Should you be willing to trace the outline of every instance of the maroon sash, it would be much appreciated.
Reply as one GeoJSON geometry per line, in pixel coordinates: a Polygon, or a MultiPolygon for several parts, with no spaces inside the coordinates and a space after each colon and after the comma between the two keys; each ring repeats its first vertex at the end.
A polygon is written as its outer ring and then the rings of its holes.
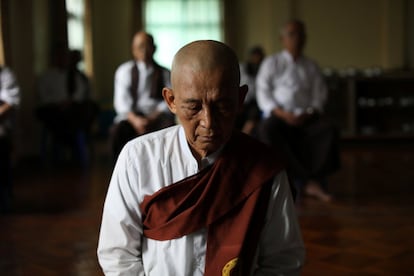
{"type": "Polygon", "coordinates": [[[224,149],[220,156],[212,166],[195,175],[168,186],[145,198],[140,206],[145,237],[157,240],[168,240],[178,238],[196,231],[204,227],[208,228],[205,275],[222,275],[223,268],[232,270],[231,275],[243,275],[249,273],[266,214],[271,187],[273,177],[283,169],[282,163],[278,160],[279,155],[265,145],[242,133],[235,133],[224,149]],[[234,264],[238,265],[233,268],[234,264]]]}

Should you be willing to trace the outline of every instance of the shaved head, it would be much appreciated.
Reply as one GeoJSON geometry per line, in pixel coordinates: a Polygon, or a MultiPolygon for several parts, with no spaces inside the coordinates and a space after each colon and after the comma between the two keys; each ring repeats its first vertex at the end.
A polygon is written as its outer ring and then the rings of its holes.
{"type": "Polygon", "coordinates": [[[151,45],[154,45],[154,39],[152,35],[144,31],[139,31],[135,33],[132,42],[132,44],[137,44],[142,40],[144,40],[151,45]]]}
{"type": "Polygon", "coordinates": [[[148,64],[153,62],[153,55],[155,51],[156,48],[154,43],[154,39],[152,35],[144,31],[138,31],[134,36],[132,40],[131,47],[132,54],[135,60],[144,62],[148,64]]]}
{"type": "Polygon", "coordinates": [[[240,75],[238,58],[231,48],[221,42],[209,40],[200,40],[187,44],[178,51],[174,58],[171,73],[172,88],[164,88],[163,95],[171,111],[176,115],[178,120],[183,126],[188,143],[194,156],[198,161],[216,151],[228,141],[232,133],[237,115],[243,104],[247,89],[246,85],[240,86],[240,75]]]}
{"type": "Polygon", "coordinates": [[[306,31],[305,24],[299,20],[294,19],[288,21],[283,27],[280,33],[281,42],[283,46],[295,59],[301,55],[302,55],[306,42],[306,31]]]}
{"type": "Polygon", "coordinates": [[[237,56],[231,48],[223,43],[211,40],[198,40],[190,43],[181,48],[176,54],[173,61],[171,72],[172,85],[177,82],[177,78],[180,77],[182,69],[185,67],[195,72],[210,72],[218,69],[223,70],[223,72],[235,85],[239,85],[240,80],[239,61],[237,56]]]}

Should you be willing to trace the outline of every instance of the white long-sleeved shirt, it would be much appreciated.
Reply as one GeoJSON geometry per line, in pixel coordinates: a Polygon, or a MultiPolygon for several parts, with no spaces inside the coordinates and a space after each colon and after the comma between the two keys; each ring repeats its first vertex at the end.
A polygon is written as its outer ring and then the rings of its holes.
{"type": "MultiPolygon", "coordinates": [[[[3,67],[0,71],[0,105],[1,102],[11,105],[9,106],[17,107],[20,103],[21,96],[19,87],[15,76],[11,69],[7,67],[3,67]]],[[[9,118],[3,118],[3,114],[0,114],[0,136],[7,135],[12,124],[12,118],[8,117],[9,118]]]]}
{"type": "Polygon", "coordinates": [[[327,88],[319,68],[315,62],[308,58],[303,56],[299,57],[299,59],[295,61],[288,51],[284,51],[277,53],[266,58],[261,65],[256,80],[256,96],[258,105],[263,112],[264,117],[268,117],[274,108],[279,107],[296,114],[302,114],[309,108],[322,112],[327,96],[327,88]]]}
{"type": "MultiPolygon", "coordinates": [[[[155,111],[167,112],[168,108],[164,100],[155,99],[150,96],[151,93],[152,77],[154,70],[153,66],[147,66],[142,62],[138,62],[131,60],[120,65],[115,72],[114,91],[114,107],[117,114],[115,118],[115,122],[118,122],[127,118],[127,114],[132,111],[132,102],[133,100],[130,93],[131,79],[131,69],[134,64],[138,66],[139,76],[138,90],[137,93],[139,95],[138,99],[137,108],[146,115],[148,115],[155,111]]],[[[170,73],[168,69],[163,68],[163,80],[166,87],[170,87],[170,73]]]]}
{"type": "MultiPolygon", "coordinates": [[[[160,241],[144,238],[139,206],[145,195],[151,195],[162,188],[196,173],[201,169],[198,165],[189,148],[182,126],[178,125],[142,136],[129,142],[121,152],[113,173],[105,201],[97,253],[101,267],[106,275],[190,275],[195,276],[204,274],[205,259],[207,236],[207,230],[203,229],[180,238],[166,241],[160,241]]],[[[298,275],[304,259],[304,247],[293,204],[286,174],[282,172],[274,178],[274,182],[264,229],[260,241],[256,263],[258,267],[254,275],[298,275]]],[[[203,159],[201,167],[204,167],[214,162],[219,152],[203,159]]]]}

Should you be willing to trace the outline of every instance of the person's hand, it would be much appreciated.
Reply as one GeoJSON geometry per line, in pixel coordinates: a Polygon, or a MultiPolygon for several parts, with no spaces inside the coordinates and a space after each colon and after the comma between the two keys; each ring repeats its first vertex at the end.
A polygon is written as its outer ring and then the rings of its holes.
{"type": "Polygon", "coordinates": [[[135,115],[132,115],[128,116],[128,120],[134,128],[139,135],[143,134],[147,132],[147,127],[149,123],[149,121],[146,117],[133,114],[135,115]]]}
{"type": "Polygon", "coordinates": [[[253,130],[256,125],[256,122],[253,120],[247,120],[243,126],[242,128],[242,132],[248,134],[252,134],[253,130]]]}
{"type": "Polygon", "coordinates": [[[0,101],[0,122],[4,120],[7,115],[8,111],[11,109],[11,105],[10,105],[6,103],[4,103],[0,101]]]}
{"type": "Polygon", "coordinates": [[[299,126],[304,124],[309,118],[313,116],[312,114],[304,113],[303,113],[299,115],[296,115],[296,119],[295,120],[296,126],[299,126]]]}
{"type": "Polygon", "coordinates": [[[283,120],[288,124],[294,126],[299,126],[303,124],[308,117],[307,118],[307,114],[303,114],[297,115],[291,112],[283,110],[282,108],[276,108],[273,110],[273,114],[279,118],[283,120]]]}
{"type": "Polygon", "coordinates": [[[159,111],[155,111],[153,112],[147,116],[148,122],[150,124],[151,124],[157,120],[161,114],[161,112],[159,111]]]}

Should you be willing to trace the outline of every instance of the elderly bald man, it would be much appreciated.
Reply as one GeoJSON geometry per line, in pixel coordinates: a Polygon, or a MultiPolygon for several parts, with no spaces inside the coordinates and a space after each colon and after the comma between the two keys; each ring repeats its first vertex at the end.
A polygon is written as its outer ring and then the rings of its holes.
{"type": "Polygon", "coordinates": [[[179,119],[179,125],[141,136],[129,142],[123,149],[116,164],[105,201],[98,248],[99,261],[106,275],[237,275],[295,275],[299,273],[304,260],[304,247],[286,174],[282,162],[277,159],[278,153],[251,137],[234,129],[235,121],[247,91],[247,86],[239,86],[240,75],[237,57],[229,47],[218,41],[203,40],[190,43],[179,50],[174,57],[171,74],[172,88],[163,88],[163,96],[169,108],[179,119]]]}

